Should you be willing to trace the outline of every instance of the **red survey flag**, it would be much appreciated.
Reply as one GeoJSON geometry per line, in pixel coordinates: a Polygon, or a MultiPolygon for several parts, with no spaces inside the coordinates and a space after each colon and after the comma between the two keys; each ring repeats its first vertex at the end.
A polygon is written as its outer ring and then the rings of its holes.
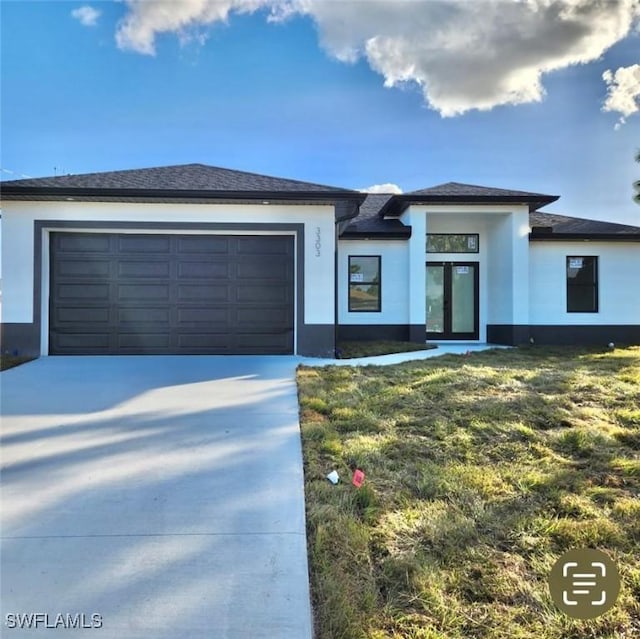
{"type": "Polygon", "coordinates": [[[365,474],[362,470],[358,469],[357,468],[354,472],[352,480],[353,485],[359,488],[361,487],[363,483],[365,478],[365,474]]]}

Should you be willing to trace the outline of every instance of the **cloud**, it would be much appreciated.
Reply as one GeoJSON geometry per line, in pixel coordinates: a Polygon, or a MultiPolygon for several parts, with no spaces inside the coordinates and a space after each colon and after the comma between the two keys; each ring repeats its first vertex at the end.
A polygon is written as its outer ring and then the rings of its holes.
{"type": "Polygon", "coordinates": [[[640,64],[636,64],[628,67],[620,67],[614,73],[610,70],[606,70],[602,76],[607,86],[607,97],[602,108],[603,111],[620,113],[621,115],[614,128],[617,130],[626,122],[626,118],[640,110],[640,64]]]}
{"type": "Polygon", "coordinates": [[[82,25],[87,27],[96,26],[98,19],[101,15],[101,11],[97,10],[90,6],[86,5],[71,11],[72,17],[78,20],[82,25]]]}
{"type": "Polygon", "coordinates": [[[628,34],[639,11],[635,0],[487,0],[470,2],[466,0],[371,0],[364,12],[358,2],[325,2],[321,0],[305,0],[305,11],[312,15],[318,24],[322,45],[337,58],[346,61],[364,57],[372,68],[383,76],[385,85],[391,87],[410,83],[418,86],[427,104],[444,116],[454,116],[473,109],[487,110],[499,105],[538,102],[544,97],[542,78],[545,73],[594,60],[610,47],[628,34]]]}
{"type": "Polygon", "coordinates": [[[118,26],[116,33],[116,43],[119,48],[155,56],[155,41],[157,35],[165,33],[176,33],[183,44],[195,38],[201,42],[206,36],[199,30],[217,22],[227,22],[231,12],[240,13],[252,13],[264,6],[274,4],[266,0],[175,0],[171,2],[142,0],[125,0],[129,11],[118,26]]]}
{"type": "Polygon", "coordinates": [[[365,193],[398,194],[402,194],[402,189],[397,185],[393,183],[384,183],[382,184],[377,184],[358,190],[365,193]]]}
{"type": "Polygon", "coordinates": [[[230,14],[266,10],[269,21],[282,21],[293,15],[306,15],[316,22],[322,48],[343,63],[365,59],[371,68],[382,76],[386,87],[409,85],[418,87],[428,105],[443,116],[455,116],[473,109],[488,110],[500,105],[531,103],[542,100],[545,93],[542,80],[546,73],[598,59],[609,47],[627,36],[640,13],[638,0],[367,0],[365,9],[362,2],[321,0],[176,0],[172,3],[125,0],[129,11],[118,27],[116,38],[119,47],[154,55],[156,35],[175,32],[184,40],[185,35],[218,22],[226,22],[230,14]]]}

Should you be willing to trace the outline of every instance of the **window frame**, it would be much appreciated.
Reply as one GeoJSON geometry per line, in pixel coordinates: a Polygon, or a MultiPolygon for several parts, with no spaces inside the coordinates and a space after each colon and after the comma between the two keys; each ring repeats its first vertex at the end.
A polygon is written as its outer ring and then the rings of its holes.
{"type": "Polygon", "coordinates": [[[382,284],[381,261],[381,255],[349,255],[347,263],[347,276],[348,280],[347,284],[348,308],[348,312],[357,313],[380,313],[382,309],[382,284]],[[377,260],[378,281],[373,281],[351,282],[351,267],[352,259],[360,259],[362,258],[372,258],[377,260]],[[378,286],[377,308],[373,309],[362,309],[352,308],[351,292],[352,286],[367,286],[365,285],[378,286]]]}
{"type": "Polygon", "coordinates": [[[431,233],[427,232],[425,239],[425,252],[427,255],[440,254],[456,254],[460,255],[479,254],[479,233],[431,233]],[[453,237],[475,237],[476,242],[475,245],[475,250],[457,251],[448,250],[444,251],[430,251],[428,244],[430,236],[453,237]]]}
{"type": "Polygon", "coordinates": [[[599,261],[598,256],[592,255],[567,255],[565,261],[566,298],[566,313],[599,313],[599,261]],[[593,260],[593,282],[590,284],[577,284],[571,281],[569,277],[570,260],[576,259],[587,260],[593,260]],[[570,291],[578,289],[592,289],[593,293],[594,307],[588,310],[571,308],[570,291]]]}

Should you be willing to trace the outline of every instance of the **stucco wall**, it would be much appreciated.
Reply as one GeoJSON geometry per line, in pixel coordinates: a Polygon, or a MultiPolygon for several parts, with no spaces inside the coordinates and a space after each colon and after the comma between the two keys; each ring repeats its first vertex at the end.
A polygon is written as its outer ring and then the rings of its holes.
{"type": "Polygon", "coordinates": [[[413,229],[410,245],[411,260],[410,265],[410,304],[413,310],[412,324],[425,323],[425,296],[424,265],[426,261],[478,261],[480,266],[479,291],[479,341],[487,340],[487,324],[511,324],[528,315],[528,208],[522,205],[461,205],[415,205],[410,207],[402,217],[403,223],[412,225],[413,229]],[[479,253],[425,254],[425,233],[479,233],[479,253]]]}
{"type": "MultiPolygon", "coordinates": [[[[151,232],[240,233],[281,232],[277,230],[217,230],[185,229],[184,225],[212,224],[227,225],[248,224],[273,224],[304,225],[304,325],[325,327],[323,341],[327,341],[332,333],[335,319],[333,294],[335,255],[335,232],[334,207],[330,205],[290,205],[147,203],[66,202],[3,202],[2,246],[3,296],[2,322],[6,325],[28,324],[42,320],[42,335],[46,334],[48,263],[47,234],[48,220],[54,229],[57,222],[90,222],[86,229],[98,233],[101,222],[108,226],[103,232],[151,232]],[[34,232],[36,220],[44,224],[45,231],[36,241],[42,245],[42,272],[34,275],[34,232]],[[42,277],[42,318],[34,317],[34,288],[35,276],[42,277]],[[148,229],[144,224],[162,223],[162,229],[148,229]],[[132,223],[140,223],[140,229],[131,228],[132,223]],[[128,226],[118,227],[117,222],[125,222],[128,226]]],[[[296,319],[301,307],[296,300],[296,319]]],[[[76,223],[73,230],[82,230],[76,223]]]]}
{"type": "Polygon", "coordinates": [[[338,255],[338,293],[339,323],[344,325],[409,324],[409,306],[408,299],[409,289],[408,242],[399,240],[340,240],[338,255]],[[348,312],[348,285],[349,273],[348,260],[349,256],[381,256],[381,312],[348,312]]]}
{"type": "Polygon", "coordinates": [[[640,325],[640,243],[600,242],[579,242],[535,241],[530,243],[530,325],[640,325]],[[599,288],[599,309],[597,313],[568,313],[566,309],[566,256],[598,256],[599,288]]]}

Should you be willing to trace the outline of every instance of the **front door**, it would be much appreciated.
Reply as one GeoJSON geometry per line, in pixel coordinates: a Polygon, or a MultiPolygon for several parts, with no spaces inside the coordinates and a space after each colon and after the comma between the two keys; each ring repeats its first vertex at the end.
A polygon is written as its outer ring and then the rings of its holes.
{"type": "Polygon", "coordinates": [[[479,266],[478,262],[426,262],[426,338],[433,340],[462,340],[479,338],[479,266]]]}

